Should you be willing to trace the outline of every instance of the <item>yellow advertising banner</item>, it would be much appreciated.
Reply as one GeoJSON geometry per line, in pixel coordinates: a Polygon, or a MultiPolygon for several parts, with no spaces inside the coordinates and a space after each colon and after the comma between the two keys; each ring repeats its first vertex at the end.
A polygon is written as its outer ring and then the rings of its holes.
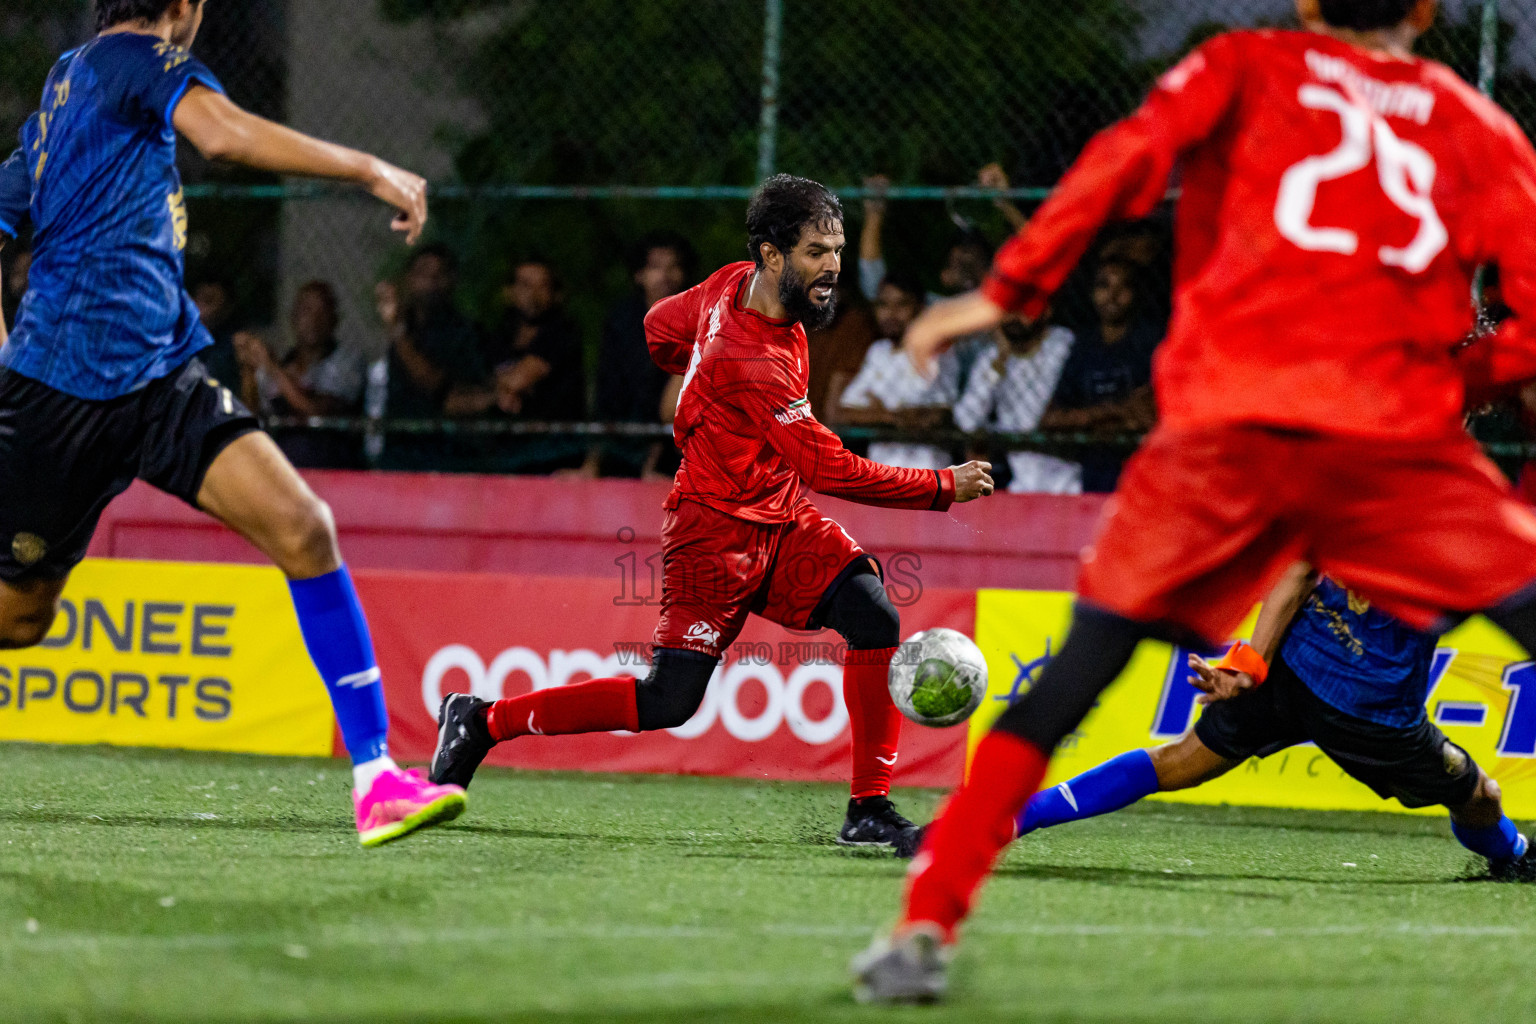
{"type": "MultiPolygon", "coordinates": [[[[1503,786],[1507,811],[1515,818],[1536,818],[1536,669],[1508,637],[1481,617],[1473,619],[1443,638],[1434,660],[1428,710],[1431,719],[1503,786]]],[[[1079,730],[1065,740],[1052,762],[1048,785],[1063,781],[1125,751],[1164,743],[1182,735],[1197,718],[1196,691],[1187,683],[1187,652],[1163,644],[1143,643],[1124,674],[1104,695],[1079,730]]],[[[972,749],[1013,696],[1026,691],[1066,634],[1073,596],[1069,594],[989,590],[978,593],[976,640],[988,660],[990,692],[973,718],[970,733],[972,749]]],[[[1382,801],[1371,790],[1347,776],[1314,746],[1304,745],[1244,764],[1224,777],[1195,789],[1157,797],[1178,802],[1267,806],[1313,809],[1403,810],[1396,801],[1382,801]]],[[[1252,615],[1239,632],[1247,637],[1252,615]]]]}
{"type": "Polygon", "coordinates": [[[48,638],[38,648],[0,652],[0,740],[108,744],[271,754],[330,756],[334,721],[324,686],[307,656],[284,579],[275,568],[90,559],[78,566],[63,594],[60,611],[48,638]]]}

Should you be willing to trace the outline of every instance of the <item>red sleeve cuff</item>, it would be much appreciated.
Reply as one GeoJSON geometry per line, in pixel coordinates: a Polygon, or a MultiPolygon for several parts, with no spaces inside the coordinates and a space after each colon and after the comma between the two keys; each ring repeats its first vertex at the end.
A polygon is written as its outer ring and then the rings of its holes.
{"type": "Polygon", "coordinates": [[[983,295],[994,304],[1010,312],[1015,312],[1031,321],[1042,315],[1048,303],[1048,297],[1044,295],[1032,284],[1003,276],[994,269],[984,281],[981,288],[983,295]]]}
{"type": "Polygon", "coordinates": [[[934,471],[937,479],[937,492],[930,510],[939,511],[947,511],[954,502],[956,489],[953,470],[948,469],[934,471]]]}

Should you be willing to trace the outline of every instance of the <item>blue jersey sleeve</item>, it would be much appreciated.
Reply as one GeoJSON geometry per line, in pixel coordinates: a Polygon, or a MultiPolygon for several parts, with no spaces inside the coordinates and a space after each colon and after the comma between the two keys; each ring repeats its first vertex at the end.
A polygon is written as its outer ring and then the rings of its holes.
{"type": "Polygon", "coordinates": [[[211,71],[187,50],[159,40],[146,40],[143,46],[135,50],[133,58],[111,67],[112,81],[104,82],[109,96],[114,96],[119,116],[127,122],[171,127],[175,108],[192,84],[200,84],[222,93],[223,87],[211,71]]]}
{"type": "Polygon", "coordinates": [[[23,150],[18,147],[0,167],[0,235],[15,237],[29,212],[31,183],[23,150]]]}

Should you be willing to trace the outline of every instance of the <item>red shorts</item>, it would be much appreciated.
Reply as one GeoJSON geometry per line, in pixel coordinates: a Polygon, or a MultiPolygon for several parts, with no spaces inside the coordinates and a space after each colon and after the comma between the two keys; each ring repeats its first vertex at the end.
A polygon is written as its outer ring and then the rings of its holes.
{"type": "Polygon", "coordinates": [[[1435,628],[1447,615],[1485,611],[1536,582],[1536,515],[1513,496],[1505,479],[1465,435],[1440,441],[1391,441],[1302,434],[1246,425],[1193,431],[1156,431],[1127,465],[1117,493],[1106,505],[1095,544],[1084,551],[1079,590],[1085,601],[1134,620],[1181,626],[1210,641],[1224,641],[1291,562],[1303,560],[1417,629],[1435,628]]]}
{"type": "Polygon", "coordinates": [[[843,528],[823,515],[808,501],[802,501],[791,523],[763,524],[737,519],[700,503],[684,500],[666,514],[662,531],[663,553],[662,612],[652,643],[657,647],[682,648],[718,656],[737,638],[750,612],[792,629],[818,628],[812,618],[824,595],[844,570],[865,554],[843,528]]]}

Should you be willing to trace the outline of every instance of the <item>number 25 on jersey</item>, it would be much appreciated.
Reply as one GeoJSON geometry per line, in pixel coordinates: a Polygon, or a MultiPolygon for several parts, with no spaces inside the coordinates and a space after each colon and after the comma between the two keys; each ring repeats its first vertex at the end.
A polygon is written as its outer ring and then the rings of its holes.
{"type": "Polygon", "coordinates": [[[1404,248],[1380,245],[1377,256],[1384,265],[1401,268],[1413,274],[1423,273],[1448,244],[1450,236],[1430,196],[1438,170],[1434,157],[1422,147],[1398,137],[1384,118],[1331,88],[1311,84],[1301,87],[1298,99],[1305,108],[1335,112],[1340,118],[1343,136],[1340,146],[1328,153],[1307,158],[1290,167],[1282,177],[1274,218],[1281,235],[1303,250],[1351,255],[1359,250],[1360,234],[1347,228],[1313,225],[1312,219],[1320,185],[1366,169],[1374,158],[1382,191],[1394,205],[1419,223],[1417,234],[1404,248]]]}

